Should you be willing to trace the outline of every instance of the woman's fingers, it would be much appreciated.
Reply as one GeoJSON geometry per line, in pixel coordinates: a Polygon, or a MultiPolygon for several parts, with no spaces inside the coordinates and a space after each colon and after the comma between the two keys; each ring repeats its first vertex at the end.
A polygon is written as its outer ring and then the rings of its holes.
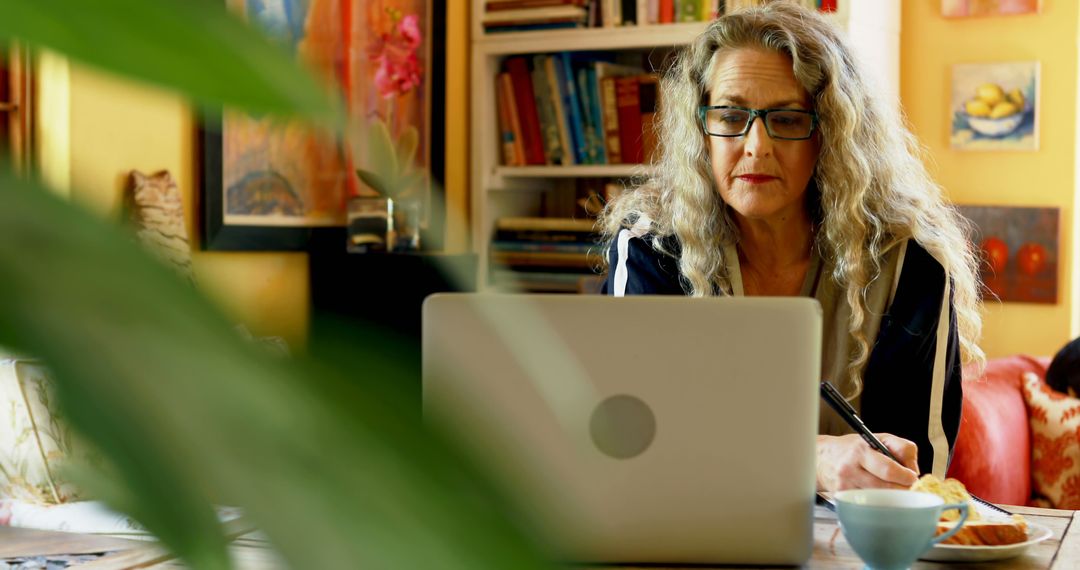
{"type": "Polygon", "coordinates": [[[882,443],[900,460],[903,465],[917,474],[919,473],[918,460],[918,450],[916,444],[903,438],[886,433],[875,434],[882,443]]]}
{"type": "Polygon", "coordinates": [[[917,458],[917,450],[914,443],[889,434],[880,434],[879,438],[904,464],[898,463],[871,447],[858,436],[853,434],[844,436],[818,436],[818,484],[820,489],[833,491],[858,488],[888,488],[907,489],[917,480],[917,458]]]}
{"type": "Polygon", "coordinates": [[[861,455],[861,467],[881,482],[878,486],[883,487],[907,488],[914,484],[918,477],[916,472],[894,461],[886,456],[867,446],[867,452],[861,455]]]}

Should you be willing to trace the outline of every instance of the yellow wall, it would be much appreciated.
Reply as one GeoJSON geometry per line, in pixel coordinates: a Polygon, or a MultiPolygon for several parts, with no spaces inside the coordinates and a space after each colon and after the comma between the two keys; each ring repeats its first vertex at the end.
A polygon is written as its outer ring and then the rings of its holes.
{"type": "MultiPolygon", "coordinates": [[[[195,123],[191,110],[182,99],[160,90],[136,84],[52,57],[44,71],[40,98],[42,121],[38,149],[47,180],[69,193],[73,199],[106,216],[117,217],[127,172],[135,168],[148,173],[167,168],[174,176],[183,195],[189,235],[197,244],[199,213],[196,209],[195,123]]],[[[305,343],[309,318],[308,259],[303,253],[230,253],[194,251],[193,262],[199,288],[213,298],[232,319],[247,326],[255,335],[282,335],[295,347],[305,343]]],[[[446,134],[447,250],[464,251],[468,246],[468,222],[464,216],[467,201],[467,90],[468,2],[450,2],[447,25],[447,125],[446,134]]]]}
{"type": "Polygon", "coordinates": [[[915,133],[927,147],[932,158],[931,171],[955,203],[966,204],[1060,207],[1059,301],[1056,305],[988,303],[984,311],[983,347],[990,357],[1019,353],[1051,355],[1071,337],[1076,283],[1072,277],[1076,142],[1078,3],[1073,0],[1047,1],[1041,15],[962,19],[942,19],[939,0],[908,0],[903,3],[901,46],[901,100],[915,133]],[[1038,152],[962,152],[949,149],[950,66],[955,63],[966,63],[1040,60],[1040,143],[1038,152]]]}
{"type": "MultiPolygon", "coordinates": [[[[179,97],[72,64],[69,73],[69,120],[67,132],[70,154],[67,161],[53,160],[69,166],[70,197],[107,217],[117,218],[127,174],[132,168],[151,173],[165,168],[172,173],[183,195],[189,236],[197,243],[199,214],[196,210],[195,194],[198,175],[195,162],[195,127],[190,109],[179,97]]],[[[217,302],[230,318],[245,325],[256,335],[282,335],[295,347],[305,342],[308,316],[307,254],[289,253],[233,253],[203,252],[196,249],[193,253],[193,264],[199,288],[217,302]]]]}

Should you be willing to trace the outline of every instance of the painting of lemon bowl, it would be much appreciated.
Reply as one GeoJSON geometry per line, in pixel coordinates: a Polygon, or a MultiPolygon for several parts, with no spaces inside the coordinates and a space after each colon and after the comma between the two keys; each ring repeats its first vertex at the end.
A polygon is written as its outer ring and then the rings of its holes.
{"type": "Polygon", "coordinates": [[[989,64],[958,64],[953,67],[953,116],[951,138],[952,148],[962,150],[1038,150],[1037,118],[1038,62],[1010,62],[989,64]]]}

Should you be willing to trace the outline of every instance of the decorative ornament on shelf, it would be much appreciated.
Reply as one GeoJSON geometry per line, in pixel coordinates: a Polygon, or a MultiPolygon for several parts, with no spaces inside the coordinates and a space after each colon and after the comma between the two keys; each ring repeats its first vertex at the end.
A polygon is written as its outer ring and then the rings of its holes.
{"type": "Polygon", "coordinates": [[[376,35],[368,47],[368,57],[378,65],[373,77],[376,90],[386,104],[382,114],[376,113],[367,123],[362,165],[356,172],[362,186],[368,190],[367,194],[351,198],[348,205],[348,251],[353,252],[404,252],[420,250],[421,188],[426,179],[424,170],[416,166],[416,156],[420,141],[419,132],[415,125],[402,124],[394,112],[397,101],[422,84],[422,72],[417,55],[422,39],[417,14],[403,15],[399,10],[387,8],[386,12],[392,24],[390,32],[376,35]]]}

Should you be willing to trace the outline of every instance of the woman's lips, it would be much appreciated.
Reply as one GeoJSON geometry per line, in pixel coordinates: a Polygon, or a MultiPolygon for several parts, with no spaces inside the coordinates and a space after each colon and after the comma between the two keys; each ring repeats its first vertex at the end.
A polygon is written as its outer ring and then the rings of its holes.
{"type": "Polygon", "coordinates": [[[779,179],[777,177],[773,176],[757,174],[745,174],[737,176],[738,179],[751,184],[760,184],[779,179]]]}

